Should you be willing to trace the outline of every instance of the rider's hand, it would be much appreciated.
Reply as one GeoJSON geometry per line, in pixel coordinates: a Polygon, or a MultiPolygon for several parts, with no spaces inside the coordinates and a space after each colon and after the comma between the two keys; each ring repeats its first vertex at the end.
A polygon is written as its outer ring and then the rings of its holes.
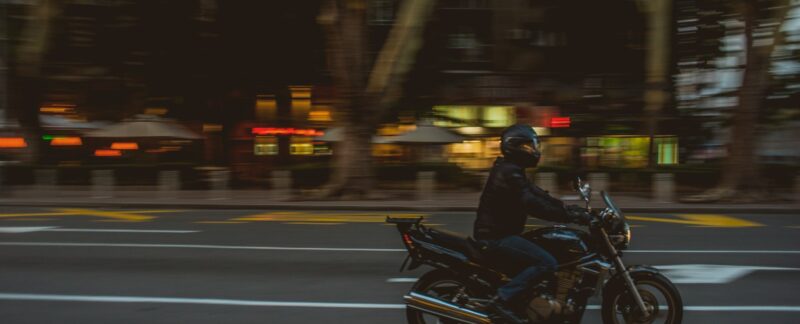
{"type": "Polygon", "coordinates": [[[577,224],[586,226],[590,225],[595,218],[589,213],[588,209],[575,205],[569,205],[564,207],[571,221],[577,224]]]}

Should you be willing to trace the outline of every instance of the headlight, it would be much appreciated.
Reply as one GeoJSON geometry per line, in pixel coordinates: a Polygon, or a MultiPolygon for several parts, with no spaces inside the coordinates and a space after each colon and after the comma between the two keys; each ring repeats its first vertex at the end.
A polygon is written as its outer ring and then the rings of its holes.
{"type": "Polygon", "coordinates": [[[625,230],[626,244],[627,245],[629,245],[631,241],[631,235],[632,237],[630,226],[626,226],[625,230]]]}

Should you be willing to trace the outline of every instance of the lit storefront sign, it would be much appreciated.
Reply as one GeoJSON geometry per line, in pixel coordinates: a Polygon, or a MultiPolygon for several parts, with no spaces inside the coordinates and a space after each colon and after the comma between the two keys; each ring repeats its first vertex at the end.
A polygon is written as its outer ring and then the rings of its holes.
{"type": "Polygon", "coordinates": [[[115,142],[111,144],[111,149],[116,150],[138,150],[139,146],[136,142],[115,142]]]}
{"type": "Polygon", "coordinates": [[[0,137],[0,148],[23,148],[27,147],[27,144],[23,138],[19,137],[0,137]]]}
{"type": "Polygon", "coordinates": [[[118,157],[122,155],[122,153],[120,150],[106,149],[99,149],[95,150],[94,155],[98,157],[118,157]]]}
{"type": "Polygon", "coordinates": [[[53,146],[80,146],[82,145],[82,141],[80,137],[56,137],[51,140],[50,145],[53,146]]]}

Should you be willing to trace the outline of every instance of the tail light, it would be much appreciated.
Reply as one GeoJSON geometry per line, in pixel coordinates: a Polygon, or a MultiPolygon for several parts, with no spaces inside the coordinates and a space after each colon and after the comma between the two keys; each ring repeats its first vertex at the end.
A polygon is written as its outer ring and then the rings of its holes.
{"type": "Polygon", "coordinates": [[[403,233],[402,236],[402,238],[404,242],[409,249],[413,247],[413,242],[409,234],[407,233],[403,233]]]}

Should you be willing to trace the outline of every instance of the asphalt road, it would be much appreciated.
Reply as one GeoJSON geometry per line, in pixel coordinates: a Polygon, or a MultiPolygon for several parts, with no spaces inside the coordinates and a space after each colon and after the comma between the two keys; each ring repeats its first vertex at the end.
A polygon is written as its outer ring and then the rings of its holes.
{"type": "MultiPolygon", "coordinates": [[[[0,323],[405,323],[401,297],[411,285],[410,280],[425,271],[397,272],[405,256],[396,228],[383,224],[384,212],[291,212],[252,210],[126,210],[0,207],[0,323]]],[[[629,215],[634,226],[631,250],[625,256],[626,263],[663,266],[677,283],[687,307],[685,323],[799,323],[800,315],[800,215],[714,215],[642,214],[629,215]]],[[[473,215],[469,213],[425,213],[428,224],[469,234],[473,215]]],[[[588,311],[584,323],[599,323],[599,311],[588,311]]],[[[530,225],[547,224],[531,220],[530,225]]]]}

